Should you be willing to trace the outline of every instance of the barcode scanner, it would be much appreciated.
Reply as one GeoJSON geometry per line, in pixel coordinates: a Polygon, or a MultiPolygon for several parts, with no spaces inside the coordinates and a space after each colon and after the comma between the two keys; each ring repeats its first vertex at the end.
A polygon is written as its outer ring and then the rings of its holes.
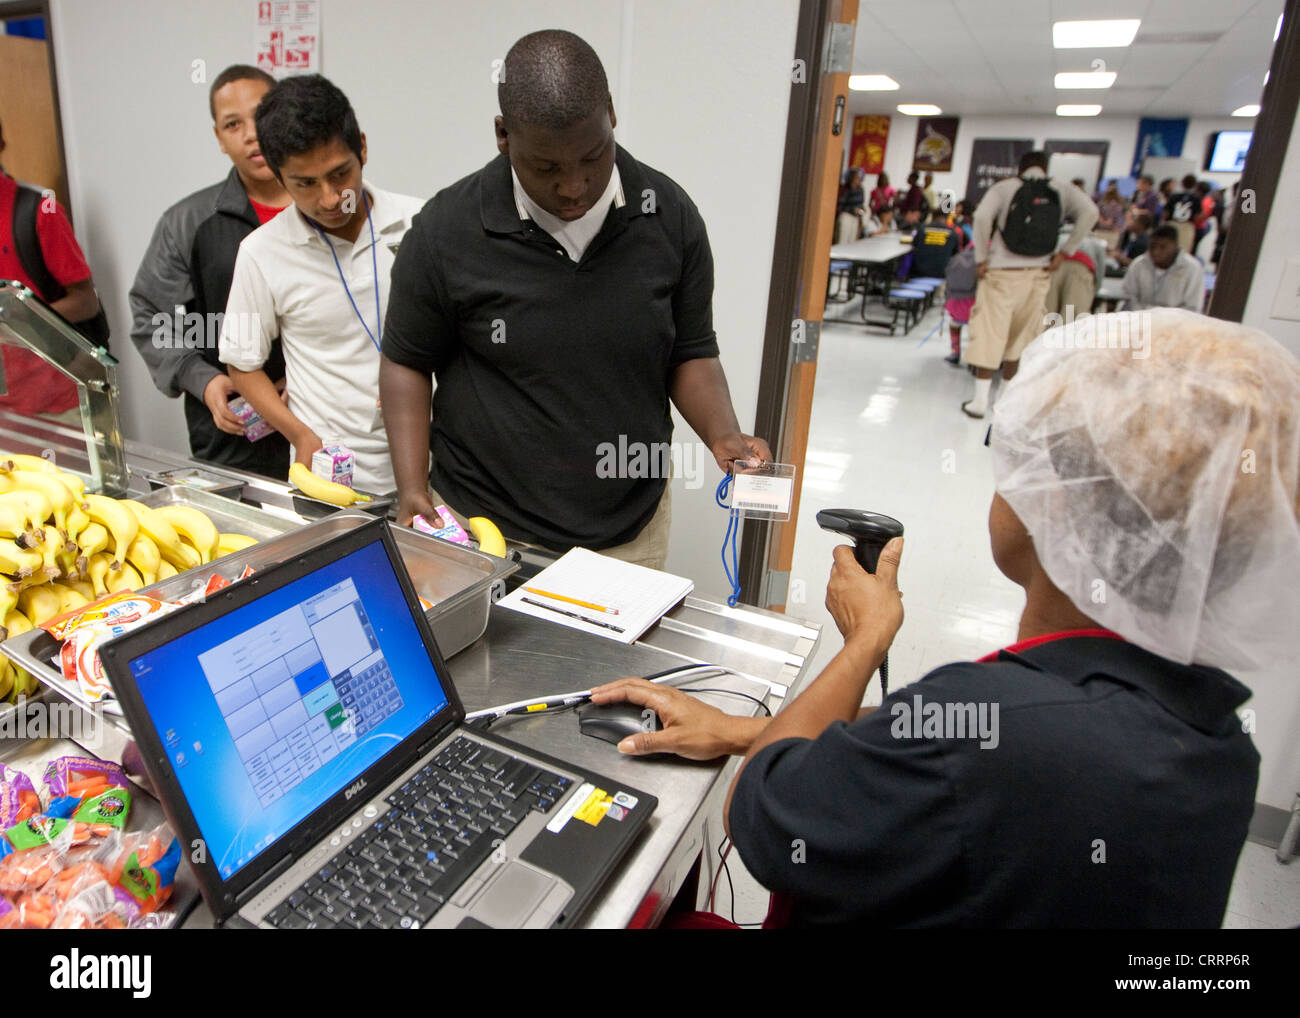
{"type": "MultiPolygon", "coordinates": [[[[860,510],[846,509],[825,509],[816,513],[816,521],[824,530],[846,536],[854,542],[854,557],[867,573],[875,574],[880,552],[890,539],[903,536],[904,528],[899,521],[887,515],[860,510]]],[[[882,700],[888,692],[888,668],[886,655],[880,666],[882,700]]]]}

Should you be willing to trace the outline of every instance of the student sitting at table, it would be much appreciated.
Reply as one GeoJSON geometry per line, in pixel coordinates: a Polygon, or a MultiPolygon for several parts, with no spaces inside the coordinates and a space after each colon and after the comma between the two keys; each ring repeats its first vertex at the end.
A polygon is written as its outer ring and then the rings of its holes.
{"type": "Polygon", "coordinates": [[[866,229],[867,236],[877,236],[896,233],[900,230],[894,220],[895,216],[894,210],[890,207],[884,207],[874,214],[866,229]]]}
{"type": "Polygon", "coordinates": [[[1174,224],[1166,223],[1153,232],[1149,250],[1134,260],[1124,277],[1125,310],[1134,311],[1158,307],[1179,307],[1189,311],[1200,312],[1205,296],[1204,270],[1199,260],[1180,248],[1178,232],[1174,224]]]}

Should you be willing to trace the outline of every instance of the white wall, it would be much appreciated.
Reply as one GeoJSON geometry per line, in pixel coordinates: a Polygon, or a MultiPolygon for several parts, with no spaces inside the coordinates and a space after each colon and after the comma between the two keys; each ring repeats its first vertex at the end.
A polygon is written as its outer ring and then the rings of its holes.
{"type": "MultiPolygon", "coordinates": [[[[1254,739],[1263,757],[1258,800],[1288,810],[1295,794],[1300,791],[1300,685],[1294,664],[1264,672],[1240,675],[1241,680],[1256,693],[1250,705],[1256,710],[1258,728],[1254,739]]],[[[1291,196],[1300,193],[1300,115],[1292,131],[1279,180],[1273,209],[1258,207],[1254,214],[1268,216],[1263,245],[1259,253],[1242,323],[1269,333],[1300,359],[1300,322],[1271,317],[1271,311],[1286,259],[1300,255],[1300,247],[1295,238],[1295,212],[1291,196]]]]}
{"type": "MultiPolygon", "coordinates": [[[[348,94],[368,140],[367,176],[384,188],[425,197],[480,167],[495,155],[491,121],[497,111],[491,66],[521,34],[543,28],[570,28],[594,46],[607,69],[618,117],[617,137],[633,154],[681,182],[700,207],[710,233],[717,270],[714,317],[741,427],[753,427],[798,6],[785,0],[697,5],[681,0],[611,3],[606,0],[494,0],[491,4],[381,0],[363,4],[323,0],[323,72],[348,94]]],[[[191,82],[193,60],[205,60],[209,80],[227,64],[251,60],[252,4],[241,0],[180,4],[154,0],[50,0],[73,214],[114,330],[113,349],[122,363],[126,432],[131,437],[185,452],[188,446],[180,404],[158,395],[129,340],[128,290],[158,215],[177,199],[224,176],[229,166],[212,138],[206,84],[191,82]]],[[[680,478],[675,484],[675,521],[669,567],[694,578],[703,593],[723,592],[719,552],[725,520],[711,499],[719,474],[710,466],[702,486],[688,491],[680,478]]],[[[676,439],[694,439],[679,420],[676,439]]]]}
{"type": "MultiPolygon", "coordinates": [[[[1050,116],[1029,117],[961,116],[952,172],[935,174],[935,189],[953,189],[960,200],[966,189],[973,140],[980,138],[1031,138],[1039,148],[1049,139],[1105,140],[1110,143],[1103,169],[1103,178],[1129,176],[1136,145],[1139,117],[1117,117],[1075,118],[1050,116]]],[[[892,111],[885,157],[885,170],[895,188],[903,186],[911,169],[919,119],[892,111]]],[[[1254,123],[1250,118],[1190,118],[1182,155],[1202,166],[1207,137],[1216,131],[1250,129],[1254,123]]],[[[1197,171],[1197,176],[1224,188],[1241,175],[1197,171]]],[[[846,147],[846,153],[851,143],[851,126],[846,147]]],[[[874,178],[868,176],[868,184],[874,188],[874,178]]],[[[864,115],[862,110],[853,115],[864,115]]]]}

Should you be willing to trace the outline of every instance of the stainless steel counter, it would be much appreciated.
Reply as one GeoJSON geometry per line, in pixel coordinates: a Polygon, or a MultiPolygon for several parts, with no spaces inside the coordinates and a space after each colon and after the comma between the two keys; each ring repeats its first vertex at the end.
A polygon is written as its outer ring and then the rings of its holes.
{"type": "MultiPolygon", "coordinates": [[[[485,635],[449,661],[451,675],[468,712],[528,697],[582,689],[626,675],[647,675],[687,663],[708,663],[726,666],[746,675],[684,680],[682,684],[743,691],[760,698],[775,712],[783,695],[793,695],[808,678],[807,668],[820,638],[820,626],[747,606],[734,609],[705,599],[689,597],[631,647],[493,606],[485,635]]],[[[737,761],[697,763],[675,759],[624,758],[613,745],[580,735],[575,713],[502,719],[493,732],[656,794],[660,802],[646,832],[582,920],[585,926],[606,928],[657,924],[683,882],[703,846],[706,819],[719,813],[737,761]]],[[[86,473],[86,454],[81,432],[0,412],[0,449],[38,454],[51,448],[60,466],[86,473]]],[[[133,492],[146,493],[152,488],[148,475],[192,465],[187,456],[128,441],[127,458],[133,492]]],[[[237,474],[247,481],[244,499],[295,519],[288,485],[237,474]]],[[[698,694],[724,711],[748,716],[760,711],[750,700],[723,694],[698,694]]],[[[211,927],[212,916],[202,901],[185,922],[185,928],[211,927]]]]}

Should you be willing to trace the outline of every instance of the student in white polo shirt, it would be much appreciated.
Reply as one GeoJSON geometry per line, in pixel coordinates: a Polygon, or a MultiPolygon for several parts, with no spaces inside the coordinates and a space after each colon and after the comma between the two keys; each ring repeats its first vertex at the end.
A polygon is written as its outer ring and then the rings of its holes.
{"type": "Polygon", "coordinates": [[[294,204],[248,236],[239,247],[219,348],[236,388],[269,424],[289,438],[295,459],[310,466],[312,453],[328,442],[341,441],[355,453],[354,487],[382,494],[396,488],[379,400],[378,380],[381,334],[394,256],[423,200],[380,190],[362,178],[367,146],[347,97],[323,76],[313,75],[288,78],[269,91],[258,107],[255,122],[262,154],[294,204]],[[276,337],[281,340],[286,366],[286,390],[283,402],[263,367],[276,337]]]}

